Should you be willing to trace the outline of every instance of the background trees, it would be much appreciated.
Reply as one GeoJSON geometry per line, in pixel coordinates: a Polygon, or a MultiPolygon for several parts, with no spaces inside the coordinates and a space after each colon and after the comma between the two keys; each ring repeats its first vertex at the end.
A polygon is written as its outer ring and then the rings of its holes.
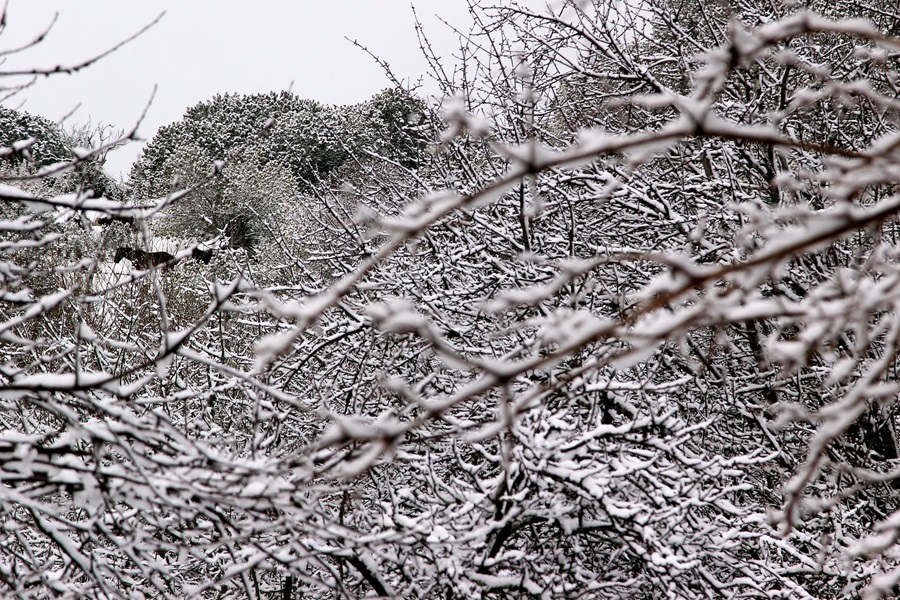
{"type": "Polygon", "coordinates": [[[145,202],[186,186],[197,185],[190,202],[174,201],[155,230],[164,235],[214,243],[255,253],[261,243],[267,247],[258,258],[270,258],[272,266],[300,265],[318,244],[298,243],[315,235],[299,221],[335,220],[334,212],[348,207],[323,205],[323,192],[333,186],[351,186],[352,173],[383,162],[395,163],[401,169],[415,168],[424,149],[424,136],[416,129],[425,108],[423,102],[403,90],[385,90],[362,104],[330,108],[285,92],[255,95],[223,95],[189,109],[182,120],[159,131],[131,172],[130,194],[135,201],[145,202]],[[218,177],[209,179],[211,166],[217,161],[225,161],[218,177]],[[339,180],[334,174],[343,167],[339,180]]]}
{"type": "Polygon", "coordinates": [[[167,194],[173,188],[173,175],[178,175],[178,169],[170,164],[176,154],[194,146],[213,161],[254,156],[262,166],[272,161],[287,165],[299,184],[312,185],[353,156],[359,156],[366,151],[404,162],[414,161],[423,141],[415,134],[414,127],[424,107],[420,101],[404,91],[386,90],[363,104],[329,108],[314,101],[300,99],[288,92],[250,95],[224,94],[189,109],[182,120],[161,129],[148,145],[133,169],[130,182],[134,196],[152,198],[167,194]]]}
{"type": "Polygon", "coordinates": [[[93,197],[82,184],[62,196],[36,170],[33,184],[4,185],[2,325],[0,582],[20,597],[437,597],[887,597],[896,584],[896,350],[898,346],[896,242],[896,44],[878,25],[835,21],[777,3],[569,3],[540,13],[513,5],[473,10],[478,26],[465,40],[458,69],[437,78],[450,99],[431,107],[405,91],[389,91],[354,107],[325,107],[284,94],[216,97],[160,132],[132,173],[128,203],[93,197]],[[148,245],[167,235],[177,258],[165,267],[110,265],[106,239],[120,234],[148,245]],[[191,261],[193,243],[222,235],[241,260],[191,261]],[[85,228],[88,210],[111,221],[101,233],[85,228]],[[71,239],[85,239],[86,249],[67,251],[71,239]]]}

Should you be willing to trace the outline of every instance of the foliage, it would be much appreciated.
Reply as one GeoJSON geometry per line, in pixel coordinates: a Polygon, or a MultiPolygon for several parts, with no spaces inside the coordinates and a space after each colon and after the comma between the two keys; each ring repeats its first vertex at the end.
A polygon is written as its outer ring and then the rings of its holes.
{"type": "Polygon", "coordinates": [[[314,183],[345,162],[349,156],[368,150],[405,162],[414,160],[418,141],[411,141],[411,115],[422,109],[417,101],[405,93],[388,90],[359,105],[329,107],[310,100],[303,100],[287,92],[247,95],[231,94],[219,95],[188,110],[182,120],[160,129],[145,149],[131,173],[132,194],[137,198],[152,198],[166,195],[172,188],[173,161],[179,162],[178,153],[189,147],[195,147],[212,160],[253,158],[263,166],[273,161],[288,167],[299,185],[314,183]]]}
{"type": "Polygon", "coordinates": [[[201,148],[187,144],[177,150],[167,162],[163,174],[170,180],[177,180],[180,185],[195,187],[190,196],[172,203],[167,209],[164,216],[154,228],[159,234],[202,241],[222,236],[226,238],[228,247],[245,249],[252,254],[264,237],[278,237],[277,221],[290,220],[291,205],[296,196],[296,184],[289,170],[279,163],[269,162],[264,165],[253,159],[229,161],[214,178],[208,178],[208,173],[200,171],[202,165],[209,165],[213,162],[201,148]]]}
{"type": "Polygon", "coordinates": [[[58,125],[40,116],[34,116],[27,113],[6,108],[0,106],[0,144],[9,150],[4,157],[6,161],[17,164],[29,159],[38,166],[45,166],[70,160],[71,154],[63,134],[58,125]],[[30,144],[19,150],[13,145],[17,142],[23,142],[33,140],[30,144]]]}
{"type": "Polygon", "coordinates": [[[109,128],[101,125],[93,128],[88,124],[66,131],[56,124],[42,117],[6,108],[0,106],[0,144],[5,150],[0,157],[0,167],[5,177],[18,178],[25,181],[34,181],[34,175],[44,169],[48,176],[42,178],[40,182],[26,183],[26,187],[36,185],[43,188],[52,188],[57,194],[91,189],[96,197],[120,198],[121,194],[118,184],[102,171],[106,150],[96,156],[77,161],[67,169],[53,167],[68,165],[81,149],[87,149],[107,143],[113,136],[109,128]]]}

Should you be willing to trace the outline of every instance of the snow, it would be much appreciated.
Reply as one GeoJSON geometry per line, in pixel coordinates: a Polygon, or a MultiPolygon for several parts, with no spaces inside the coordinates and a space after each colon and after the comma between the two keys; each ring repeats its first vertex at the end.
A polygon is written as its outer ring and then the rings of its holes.
{"type": "Polygon", "coordinates": [[[11,199],[34,199],[35,197],[31,194],[11,185],[3,183],[0,183],[0,196],[11,199]]]}
{"type": "Polygon", "coordinates": [[[389,94],[353,111],[301,103],[290,95],[225,96],[198,106],[149,146],[145,165],[183,150],[192,167],[179,174],[185,183],[216,175],[207,190],[169,192],[172,172],[146,188],[152,205],[141,207],[59,191],[73,174],[71,162],[44,168],[54,177],[0,187],[6,200],[0,260],[0,510],[0,566],[12,594],[56,586],[64,596],[175,596],[280,594],[289,573],[298,596],[472,597],[525,594],[541,597],[793,597],[878,595],[896,584],[899,517],[882,506],[896,472],[890,450],[900,339],[897,161],[896,100],[873,75],[891,68],[871,48],[894,45],[868,24],[825,20],[800,10],[783,19],[760,8],[750,31],[710,11],[712,46],[668,25],[695,12],[662,15],[653,3],[626,34],[627,13],[574,2],[547,19],[523,8],[478,14],[504,19],[466,44],[472,67],[444,88],[470,92],[422,110],[416,126],[395,139],[385,132],[409,124],[389,94]],[[283,193],[291,192],[262,223],[252,255],[215,222],[219,199],[283,193]],[[278,160],[301,162],[293,127],[349,161],[299,183],[273,175],[278,160]],[[135,275],[135,265],[110,265],[111,250],[139,239],[142,247],[179,251],[179,266],[135,275]],[[188,261],[192,233],[171,233],[178,214],[218,253],[212,266],[188,261]],[[87,233],[75,215],[140,216],[87,233]],[[228,151],[200,161],[217,143],[228,151]],[[632,35],[651,22],[655,35],[632,35]],[[275,137],[291,150],[266,146],[275,137]]]}

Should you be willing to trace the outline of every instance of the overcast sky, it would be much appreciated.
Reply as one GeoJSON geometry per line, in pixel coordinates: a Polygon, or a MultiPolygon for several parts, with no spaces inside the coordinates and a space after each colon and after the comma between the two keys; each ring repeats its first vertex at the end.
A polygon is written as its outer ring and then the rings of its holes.
{"type": "MultiPolygon", "coordinates": [[[[0,49],[7,50],[35,37],[59,15],[47,39],[38,46],[8,59],[1,69],[73,64],[109,48],[166,12],[160,22],[136,40],[81,73],[40,79],[31,89],[4,103],[7,107],[18,108],[57,121],[79,107],[65,123],[101,122],[128,129],[136,122],[157,86],[156,96],[139,131],[148,140],[159,127],[180,119],[186,109],[221,92],[256,93],[291,88],[298,96],[335,104],[359,103],[390,84],[378,64],[344,38],[356,39],[389,63],[397,76],[415,81],[427,68],[419,52],[410,0],[60,0],[9,0],[6,31],[0,36],[0,49]]],[[[451,63],[457,37],[438,17],[464,30],[469,26],[465,0],[414,0],[416,11],[441,54],[451,63]]],[[[140,148],[134,145],[110,155],[107,167],[113,176],[126,175],[140,148]]]]}

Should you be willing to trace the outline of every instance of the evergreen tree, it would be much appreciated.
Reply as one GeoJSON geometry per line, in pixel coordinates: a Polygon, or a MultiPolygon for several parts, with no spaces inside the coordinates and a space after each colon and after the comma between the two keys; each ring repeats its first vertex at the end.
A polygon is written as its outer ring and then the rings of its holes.
{"type": "Polygon", "coordinates": [[[366,150],[405,162],[414,161],[422,143],[413,139],[413,122],[422,105],[413,98],[401,92],[387,91],[362,104],[345,107],[328,107],[313,101],[303,100],[287,92],[249,95],[224,94],[188,109],[182,120],[160,129],[132,170],[130,178],[134,198],[151,198],[163,196],[173,189],[171,161],[179,151],[193,146],[213,161],[230,159],[258,161],[261,167],[272,161],[288,166],[299,186],[309,186],[325,177],[350,157],[366,150]]]}

